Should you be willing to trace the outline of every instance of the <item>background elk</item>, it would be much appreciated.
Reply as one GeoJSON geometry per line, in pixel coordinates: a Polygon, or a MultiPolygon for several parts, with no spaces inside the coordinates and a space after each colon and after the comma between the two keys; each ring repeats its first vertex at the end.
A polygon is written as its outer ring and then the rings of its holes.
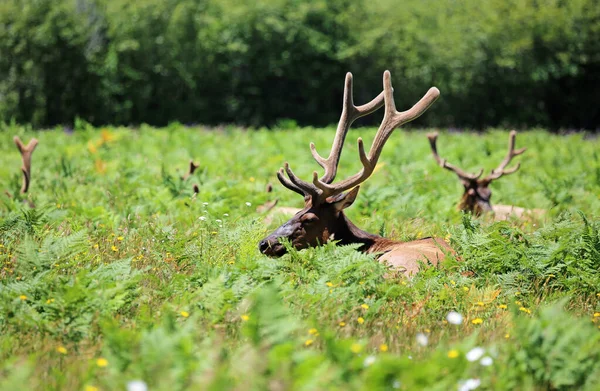
{"type": "Polygon", "coordinates": [[[287,162],[277,175],[283,186],[303,196],[306,205],[292,218],[259,243],[259,248],[262,253],[273,257],[279,257],[286,253],[286,249],[279,239],[287,239],[296,250],[320,245],[331,239],[337,240],[342,244],[360,243],[360,250],[369,253],[383,253],[378,259],[410,274],[418,272],[420,261],[429,261],[434,265],[445,256],[442,249],[450,249],[443,239],[429,238],[408,242],[397,242],[360,230],[344,215],[343,210],[353,204],[358,193],[360,184],[368,179],[374,170],[385,143],[394,129],[417,118],[428,109],[439,96],[438,88],[433,87],[409,111],[397,112],[394,100],[390,71],[385,71],[383,77],[383,92],[366,105],[355,106],[353,102],[352,76],[349,72],[346,76],[342,111],[329,157],[325,159],[318,154],[313,143],[309,144],[313,157],[326,172],[319,178],[317,172],[313,173],[312,183],[300,179],[292,171],[287,162]],[[354,121],[379,109],[383,104],[385,108],[384,117],[375,137],[368,155],[365,153],[362,138],[358,139],[359,156],[363,167],[357,174],[333,184],[335,178],[344,141],[349,128],[354,121]],[[284,169],[288,177],[284,177],[284,169]]]}
{"type": "Polygon", "coordinates": [[[489,186],[493,181],[505,175],[515,173],[520,167],[520,163],[509,169],[506,168],[513,158],[525,152],[527,148],[521,148],[515,151],[515,144],[517,131],[512,130],[509,135],[509,141],[507,154],[499,166],[495,169],[487,176],[481,179],[480,178],[483,173],[483,168],[476,174],[468,173],[449,163],[440,157],[438,153],[436,144],[438,133],[434,133],[428,134],[429,143],[434,157],[439,166],[451,171],[455,173],[464,187],[464,192],[457,209],[470,212],[477,216],[481,215],[488,212],[493,212],[495,220],[505,220],[512,216],[519,218],[524,216],[539,217],[546,211],[539,209],[535,209],[531,210],[511,205],[491,205],[491,190],[489,186]]]}

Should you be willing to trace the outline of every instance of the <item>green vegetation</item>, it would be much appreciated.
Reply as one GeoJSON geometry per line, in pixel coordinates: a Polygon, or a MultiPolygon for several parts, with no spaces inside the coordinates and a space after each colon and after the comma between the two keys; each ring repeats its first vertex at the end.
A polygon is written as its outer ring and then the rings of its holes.
{"type": "MultiPolygon", "coordinates": [[[[256,243],[281,221],[266,226],[255,207],[276,197],[282,205],[301,206],[302,198],[276,184],[274,173],[286,159],[303,178],[319,166],[310,159],[309,140],[322,152],[328,149],[335,130],[311,128],[247,131],[231,128],[211,130],[173,125],[167,128],[111,128],[98,131],[81,121],[73,135],[57,129],[41,133],[11,126],[0,133],[0,377],[0,390],[124,390],[128,381],[143,380],[151,390],[211,389],[301,390],[348,389],[452,390],[477,385],[483,390],[597,390],[600,382],[600,171],[599,142],[579,134],[560,137],[536,130],[518,135],[518,146],[528,146],[519,172],[493,183],[493,202],[548,209],[542,221],[493,222],[461,215],[455,208],[462,189],[454,175],[434,165],[424,132],[395,131],[382,153],[380,169],[362,187],[357,201],[347,212],[359,227],[403,241],[433,235],[447,237],[457,252],[437,269],[428,269],[412,279],[393,275],[370,256],[333,244],[289,254],[280,259],[269,259],[259,254],[256,243]],[[20,157],[10,138],[17,133],[26,143],[33,135],[41,141],[33,156],[32,186],[26,198],[37,205],[33,210],[20,201],[20,157]],[[180,178],[192,158],[201,166],[186,182],[180,178]],[[448,323],[445,316],[455,310],[464,317],[459,325],[448,323]],[[275,184],[273,194],[263,191],[268,181],[275,184]],[[191,185],[198,183],[200,192],[195,196],[191,185]]],[[[503,130],[480,135],[443,133],[438,146],[444,157],[466,169],[493,168],[503,157],[507,134],[503,130]]],[[[340,166],[340,178],[360,168],[354,141],[360,134],[369,145],[374,129],[351,130],[340,166]]]]}
{"type": "Polygon", "coordinates": [[[443,98],[422,120],[425,126],[484,128],[488,126],[566,128],[594,130],[600,128],[600,110],[596,102],[600,83],[600,9],[596,0],[443,0],[361,0],[260,0],[249,2],[227,0],[5,0],[0,3],[0,120],[41,126],[72,125],[77,117],[97,125],[146,123],[162,127],[173,121],[218,125],[226,122],[264,127],[289,118],[303,125],[327,125],[337,119],[345,71],[355,73],[357,102],[368,101],[381,91],[381,73],[389,68],[401,93],[397,96],[399,107],[414,103],[432,84],[440,88],[443,98]]]}

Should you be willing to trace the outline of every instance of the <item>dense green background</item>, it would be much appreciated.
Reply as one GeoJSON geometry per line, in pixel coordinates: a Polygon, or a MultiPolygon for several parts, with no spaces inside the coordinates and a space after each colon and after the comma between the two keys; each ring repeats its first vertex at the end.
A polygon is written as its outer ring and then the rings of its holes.
{"type": "Polygon", "coordinates": [[[339,116],[341,91],[346,70],[355,73],[357,102],[367,101],[380,92],[382,70],[391,69],[399,108],[410,106],[433,84],[442,90],[442,99],[419,123],[423,125],[480,128],[495,126],[597,129],[600,125],[600,107],[597,102],[600,85],[600,7],[597,0],[464,0],[458,1],[442,0],[319,0],[315,1],[283,0],[236,1],[232,0],[7,0],[0,1],[0,120],[46,126],[73,124],[76,116],[94,124],[140,124],[165,125],[175,120],[182,123],[270,125],[288,117],[303,125],[332,124],[339,116]]]}
{"type": "MultiPolygon", "coordinates": [[[[0,390],[122,391],[129,380],[142,379],[152,391],[237,389],[242,390],[457,390],[459,383],[473,377],[481,380],[480,390],[599,390],[600,375],[600,142],[580,134],[557,136],[535,130],[517,135],[517,147],[527,146],[520,171],[493,183],[493,202],[547,209],[544,219],[494,223],[461,215],[455,208],[462,188],[453,174],[436,166],[424,132],[395,131],[382,154],[379,169],[362,187],[347,215],[361,228],[404,241],[437,234],[448,239],[458,255],[411,278],[396,276],[368,255],[332,244],[271,259],[259,254],[256,244],[283,219],[266,224],[255,208],[269,199],[280,198],[280,205],[301,206],[303,198],[275,183],[275,171],[287,159],[297,174],[306,179],[318,165],[310,158],[309,140],[326,155],[335,129],[282,129],[247,132],[231,127],[211,130],[183,126],[97,129],[83,123],[70,135],[61,128],[39,133],[15,125],[0,133],[0,390]],[[21,203],[19,155],[10,137],[15,133],[27,142],[33,135],[41,140],[33,158],[32,185],[27,199],[37,204],[34,210],[21,203]],[[481,345],[494,362],[488,367],[467,359],[468,351],[481,345]],[[179,179],[192,158],[201,166],[187,182],[179,179]],[[461,325],[449,325],[444,319],[451,309],[464,314],[461,325]],[[428,336],[428,346],[417,343],[417,332],[428,336]],[[193,197],[192,184],[199,183],[200,193],[193,197]],[[273,194],[264,191],[268,181],[274,184],[273,194]]],[[[440,132],[439,153],[466,170],[495,167],[506,153],[508,131],[479,134],[440,132]]],[[[339,179],[361,168],[354,140],[361,135],[369,146],[375,129],[351,130],[340,164],[339,179]]]]}

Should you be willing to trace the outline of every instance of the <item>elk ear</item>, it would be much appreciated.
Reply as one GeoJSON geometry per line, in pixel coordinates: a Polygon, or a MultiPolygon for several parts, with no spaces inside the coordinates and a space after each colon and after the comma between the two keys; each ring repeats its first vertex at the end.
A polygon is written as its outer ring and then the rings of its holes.
{"type": "Polygon", "coordinates": [[[343,193],[335,197],[331,201],[332,205],[333,205],[337,212],[341,212],[344,209],[352,205],[356,198],[359,191],[360,186],[356,186],[351,190],[349,192],[343,193]]]}

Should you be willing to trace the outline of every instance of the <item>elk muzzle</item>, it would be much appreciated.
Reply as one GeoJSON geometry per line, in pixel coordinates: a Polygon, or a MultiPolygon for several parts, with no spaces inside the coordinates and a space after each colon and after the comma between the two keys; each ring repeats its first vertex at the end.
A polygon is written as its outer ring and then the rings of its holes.
{"type": "Polygon", "coordinates": [[[280,227],[264,239],[259,242],[259,251],[264,254],[270,257],[282,257],[287,251],[284,245],[280,243],[280,239],[291,239],[301,228],[300,224],[290,221],[280,227]]]}

